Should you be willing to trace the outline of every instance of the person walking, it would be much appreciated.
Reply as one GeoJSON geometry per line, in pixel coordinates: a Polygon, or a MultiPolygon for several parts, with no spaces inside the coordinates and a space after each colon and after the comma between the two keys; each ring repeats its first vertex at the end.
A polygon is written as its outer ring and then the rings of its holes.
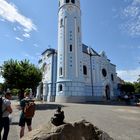
{"type": "Polygon", "coordinates": [[[20,101],[21,112],[19,121],[20,131],[20,137],[21,139],[24,135],[25,128],[25,124],[27,125],[28,131],[32,131],[32,119],[34,115],[35,110],[35,106],[34,102],[30,97],[30,91],[29,93],[28,91],[24,93],[24,97],[26,97],[20,101]]]}
{"type": "Polygon", "coordinates": [[[10,92],[6,92],[5,95],[4,99],[3,97],[2,100],[2,117],[0,121],[0,140],[1,140],[1,133],[4,128],[4,130],[2,140],[7,140],[10,128],[10,123],[9,116],[12,112],[11,103],[10,101],[12,97],[12,94],[10,92]]]}

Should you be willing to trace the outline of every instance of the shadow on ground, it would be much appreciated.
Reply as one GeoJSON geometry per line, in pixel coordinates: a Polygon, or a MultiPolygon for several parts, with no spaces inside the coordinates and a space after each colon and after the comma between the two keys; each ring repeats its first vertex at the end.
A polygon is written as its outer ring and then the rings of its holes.
{"type": "MultiPolygon", "coordinates": [[[[43,110],[41,111],[46,110],[56,110],[58,106],[62,107],[66,107],[66,106],[59,104],[50,104],[44,103],[46,104],[42,103],[37,103],[36,106],[36,110],[43,110]]],[[[20,110],[20,106],[18,105],[16,105],[16,107],[19,111],[20,110]]]]}
{"type": "Polygon", "coordinates": [[[36,110],[56,110],[58,106],[62,107],[66,107],[66,106],[59,104],[37,104],[36,106],[36,110]]]}
{"type": "Polygon", "coordinates": [[[136,104],[134,103],[128,103],[121,101],[96,101],[92,102],[86,102],[86,104],[100,105],[105,105],[118,106],[129,106],[136,107],[136,104]]]}
{"type": "Polygon", "coordinates": [[[9,125],[19,125],[19,122],[13,122],[9,125]]]}

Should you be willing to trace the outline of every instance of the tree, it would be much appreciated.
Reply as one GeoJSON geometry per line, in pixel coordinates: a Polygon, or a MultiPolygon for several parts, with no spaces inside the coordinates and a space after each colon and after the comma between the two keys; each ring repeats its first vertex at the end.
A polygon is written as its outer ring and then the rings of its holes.
{"type": "Polygon", "coordinates": [[[135,89],[135,93],[140,93],[140,82],[135,82],[134,85],[135,89]]]}
{"type": "Polygon", "coordinates": [[[2,75],[5,80],[5,85],[6,83],[7,88],[12,89],[20,89],[20,91],[22,94],[23,97],[23,93],[26,88],[31,88],[34,93],[36,89],[36,88],[41,80],[42,79],[42,75],[40,69],[39,69],[34,65],[29,63],[29,60],[26,60],[26,59],[22,61],[19,61],[11,59],[12,60],[5,61],[3,65],[2,66],[2,75]]]}
{"type": "Polygon", "coordinates": [[[135,92],[136,93],[140,93],[140,74],[139,77],[137,81],[139,82],[134,82],[135,92]]]}
{"type": "Polygon", "coordinates": [[[140,84],[140,74],[139,77],[137,80],[140,84]]]}
{"type": "Polygon", "coordinates": [[[122,92],[131,94],[132,93],[135,91],[134,84],[133,84],[129,82],[125,82],[125,84],[122,84],[120,89],[121,89],[122,92]]]}
{"type": "Polygon", "coordinates": [[[3,90],[3,85],[4,84],[0,83],[0,94],[3,90]]]}

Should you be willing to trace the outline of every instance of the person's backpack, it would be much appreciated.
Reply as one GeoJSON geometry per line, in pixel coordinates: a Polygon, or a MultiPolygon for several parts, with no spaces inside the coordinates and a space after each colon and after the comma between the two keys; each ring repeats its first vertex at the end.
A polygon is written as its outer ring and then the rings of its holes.
{"type": "Polygon", "coordinates": [[[25,118],[32,118],[33,117],[35,113],[35,109],[36,105],[35,105],[34,101],[30,100],[31,101],[26,101],[25,104],[24,110],[23,110],[25,118]]]}
{"type": "Polygon", "coordinates": [[[2,115],[3,113],[2,108],[3,100],[1,96],[0,98],[0,120],[2,119],[2,115]]]}

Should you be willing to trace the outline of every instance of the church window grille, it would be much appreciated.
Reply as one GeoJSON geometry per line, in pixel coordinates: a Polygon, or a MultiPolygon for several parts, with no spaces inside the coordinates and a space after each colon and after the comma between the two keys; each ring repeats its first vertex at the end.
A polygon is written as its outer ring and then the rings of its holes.
{"type": "Polygon", "coordinates": [[[70,45],[70,52],[72,52],[72,45],[70,45]]]}
{"type": "Polygon", "coordinates": [[[63,70],[62,72],[62,67],[60,67],[59,71],[59,75],[62,76],[63,70]]]}
{"type": "Polygon", "coordinates": [[[72,3],[75,3],[75,0],[71,0],[72,3]]]}
{"type": "Polygon", "coordinates": [[[62,84],[59,84],[58,90],[59,92],[63,91],[63,87],[62,84]]]}
{"type": "Polygon", "coordinates": [[[87,75],[87,68],[84,64],[83,69],[83,74],[86,75],[87,75]]]}
{"type": "Polygon", "coordinates": [[[69,3],[69,0],[66,0],[66,3],[69,3]]]}

